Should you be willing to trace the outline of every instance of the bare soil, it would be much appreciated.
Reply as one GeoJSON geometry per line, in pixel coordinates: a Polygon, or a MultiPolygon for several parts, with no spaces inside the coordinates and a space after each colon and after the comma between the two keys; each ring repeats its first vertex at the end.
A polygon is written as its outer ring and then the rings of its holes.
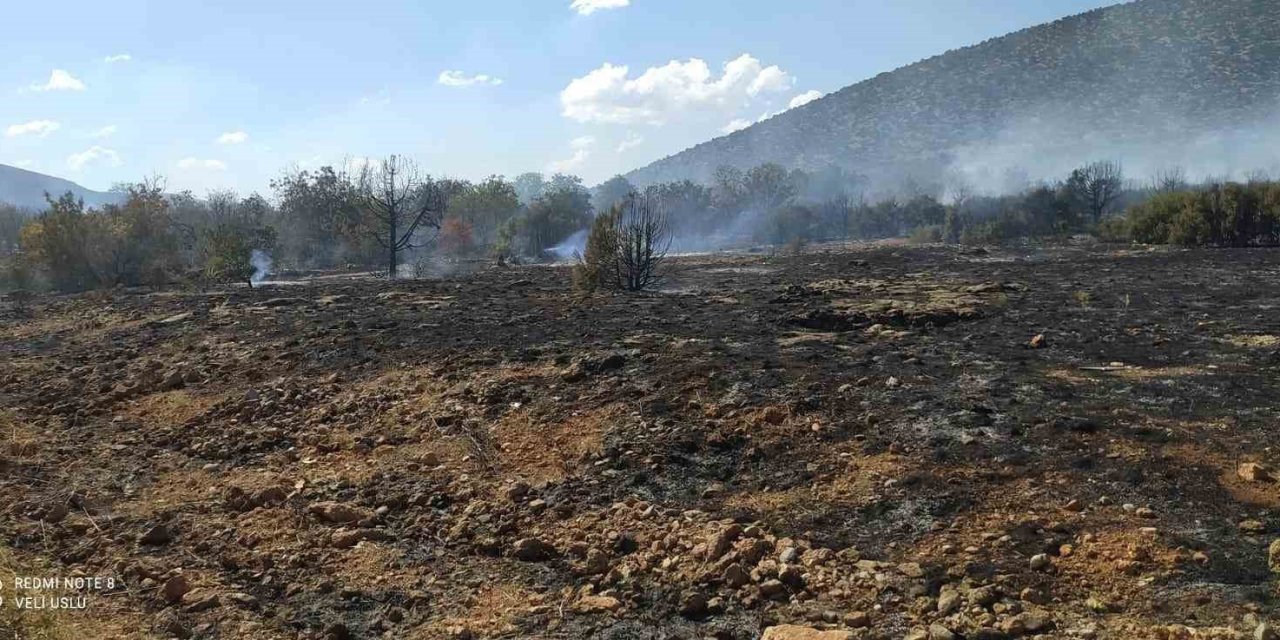
{"type": "Polygon", "coordinates": [[[21,637],[202,638],[758,638],[767,627],[779,639],[813,628],[846,638],[1254,638],[1263,622],[1280,618],[1280,588],[1267,554],[1280,522],[1280,251],[1192,251],[1067,247],[977,250],[885,247],[818,250],[796,257],[726,256],[680,258],[665,292],[578,297],[561,267],[495,268],[455,280],[396,282],[332,280],[300,285],[212,291],[121,291],[36,298],[29,311],[0,309],[0,573],[8,606],[10,575],[113,575],[121,586],[93,597],[89,609],[28,618],[6,611],[0,627],[21,637]]]}

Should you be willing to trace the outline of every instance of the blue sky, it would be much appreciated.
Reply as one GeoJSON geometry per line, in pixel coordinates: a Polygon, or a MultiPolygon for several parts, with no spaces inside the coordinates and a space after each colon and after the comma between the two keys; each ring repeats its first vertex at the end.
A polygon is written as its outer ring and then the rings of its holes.
{"type": "Polygon", "coordinates": [[[95,189],[153,174],[165,175],[170,189],[262,191],[285,167],[342,163],[345,159],[399,153],[413,157],[430,173],[475,179],[488,175],[559,170],[580,175],[593,184],[825,93],[929,56],[1057,18],[1113,3],[1103,0],[503,0],[383,0],[375,2],[308,0],[7,0],[0,9],[5,24],[0,53],[0,162],[65,177],[95,189]]]}

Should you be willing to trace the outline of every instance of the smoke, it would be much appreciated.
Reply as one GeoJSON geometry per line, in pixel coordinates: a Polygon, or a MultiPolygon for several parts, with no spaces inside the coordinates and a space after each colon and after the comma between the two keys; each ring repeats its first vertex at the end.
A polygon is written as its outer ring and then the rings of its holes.
{"type": "Polygon", "coordinates": [[[1195,125],[1166,115],[1144,126],[1117,133],[1092,130],[1083,122],[1029,117],[1012,122],[987,141],[960,146],[951,151],[946,181],[963,183],[982,194],[999,195],[1020,191],[1031,183],[1052,182],[1063,179],[1074,169],[1093,161],[1112,160],[1120,162],[1128,179],[1142,182],[1169,168],[1180,168],[1192,182],[1223,179],[1243,180],[1260,171],[1274,173],[1280,164],[1280,113],[1255,118],[1250,122],[1211,128],[1195,125]]]}
{"type": "Polygon", "coordinates": [[[584,229],[575,233],[560,243],[546,250],[555,257],[558,262],[570,261],[582,253],[585,250],[589,229],[584,229]]]}
{"type": "Polygon", "coordinates": [[[269,254],[257,249],[251,251],[250,262],[254,269],[254,273],[250,277],[251,284],[256,285],[264,281],[270,274],[273,266],[273,262],[269,254]]]}

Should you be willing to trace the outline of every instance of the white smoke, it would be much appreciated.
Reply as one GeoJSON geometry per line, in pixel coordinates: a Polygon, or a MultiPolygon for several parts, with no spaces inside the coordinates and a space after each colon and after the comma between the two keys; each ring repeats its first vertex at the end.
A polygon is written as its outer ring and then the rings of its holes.
{"type": "Polygon", "coordinates": [[[255,270],[250,279],[251,284],[256,285],[264,281],[270,275],[273,265],[273,261],[268,253],[257,249],[251,251],[250,262],[255,270]]]}

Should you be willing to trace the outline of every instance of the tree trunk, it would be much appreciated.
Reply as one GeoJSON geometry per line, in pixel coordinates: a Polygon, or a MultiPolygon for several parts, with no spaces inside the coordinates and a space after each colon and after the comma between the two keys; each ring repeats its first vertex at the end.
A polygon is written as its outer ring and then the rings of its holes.
{"type": "Polygon", "coordinates": [[[389,259],[389,280],[395,280],[397,275],[397,234],[395,213],[393,212],[389,217],[389,235],[388,239],[389,259]]]}

